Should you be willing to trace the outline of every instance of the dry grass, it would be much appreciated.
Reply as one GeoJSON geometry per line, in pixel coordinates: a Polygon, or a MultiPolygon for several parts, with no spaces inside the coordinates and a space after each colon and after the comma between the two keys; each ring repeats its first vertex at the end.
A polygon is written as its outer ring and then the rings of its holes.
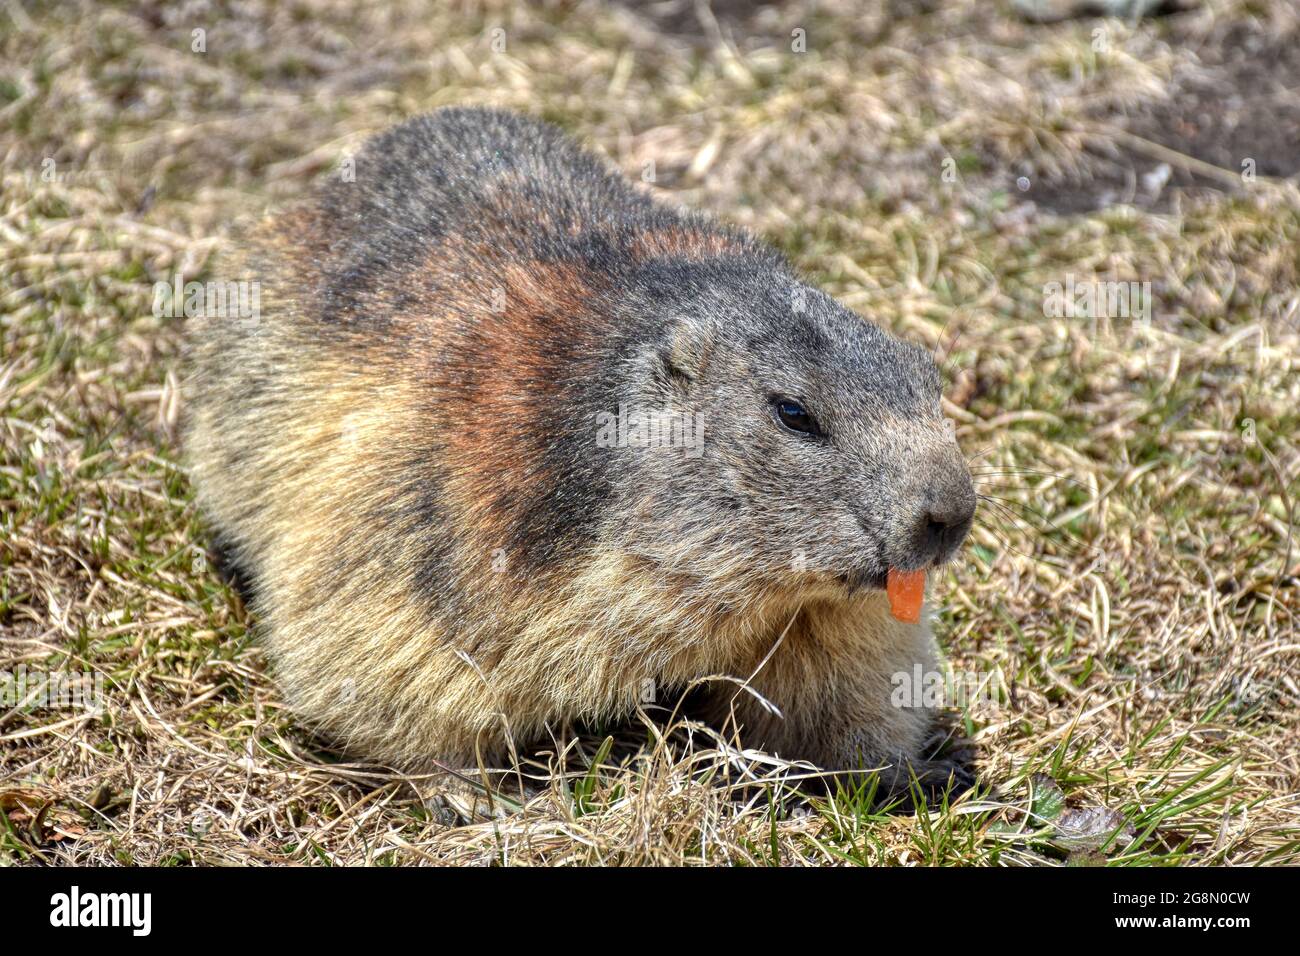
{"type": "Polygon", "coordinates": [[[696,13],[690,4],[553,3],[526,11],[504,4],[332,3],[43,4],[0,2],[0,251],[0,668],[103,675],[102,712],[21,702],[0,706],[0,861],[102,863],[966,863],[1081,862],[1290,863],[1300,862],[1300,581],[1291,523],[1300,480],[1294,437],[1300,412],[1300,196],[1295,189],[1300,28],[1291,0],[1210,0],[1201,11],[1154,23],[1083,21],[1028,28],[985,0],[894,3],[895,17],[842,1],[696,13]],[[945,355],[954,418],[986,499],[966,560],[944,577],[939,631],[957,670],[1004,673],[1008,692],[967,706],[957,719],[976,744],[981,788],[926,812],[883,812],[865,792],[809,801],[789,795],[787,770],[674,737],[608,751],[597,734],[572,743],[568,773],[493,818],[421,781],[337,761],[283,710],[243,608],[211,571],[174,435],[182,321],[152,316],[151,283],[200,277],[232,220],[303,192],[366,134],[414,113],[451,103],[505,105],[561,122],[638,176],[651,160],[663,194],[757,229],[848,305],[945,355]],[[1151,282],[1152,322],[1045,316],[1043,285],[1073,279],[1151,282]],[[1129,823],[1107,847],[1081,849],[1063,833],[1062,794],[1069,807],[1119,812],[1129,823]],[[789,52],[793,28],[807,30],[807,53],[789,52]],[[206,28],[206,54],[190,52],[193,29],[206,28]],[[1238,164],[1249,155],[1260,176],[1243,183],[1238,164]],[[493,53],[490,29],[500,26],[508,45],[493,53]]]}

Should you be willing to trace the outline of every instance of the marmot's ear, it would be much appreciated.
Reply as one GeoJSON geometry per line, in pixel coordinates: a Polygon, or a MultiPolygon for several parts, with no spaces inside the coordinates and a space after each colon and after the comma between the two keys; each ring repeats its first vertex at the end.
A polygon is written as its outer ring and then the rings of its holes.
{"type": "Polygon", "coordinates": [[[668,324],[660,347],[658,357],[663,382],[684,390],[689,389],[707,367],[713,347],[712,331],[702,323],[685,318],[677,318],[668,324]]]}

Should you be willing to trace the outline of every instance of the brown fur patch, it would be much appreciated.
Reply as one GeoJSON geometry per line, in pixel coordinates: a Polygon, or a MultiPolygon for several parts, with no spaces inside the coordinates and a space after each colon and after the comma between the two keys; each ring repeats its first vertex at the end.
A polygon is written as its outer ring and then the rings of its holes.
{"type": "MultiPolygon", "coordinates": [[[[446,477],[446,492],[474,528],[483,551],[465,557],[476,564],[487,563],[498,548],[505,548],[512,530],[520,526],[528,500],[554,489],[561,477],[545,470],[547,432],[522,424],[546,419],[548,403],[562,409],[567,388],[589,340],[599,334],[600,320],[587,305],[599,286],[573,263],[501,261],[484,248],[439,246],[421,267],[432,275],[480,274],[479,282],[445,286],[418,316],[412,316],[406,335],[444,337],[445,354],[454,355],[454,362],[429,362],[428,385],[442,397],[424,427],[439,429],[446,459],[454,465],[446,477]],[[431,323],[427,315],[442,314],[448,320],[431,323]],[[488,263],[493,271],[482,275],[488,263]]],[[[416,269],[410,278],[418,283],[421,270],[416,269]]]]}

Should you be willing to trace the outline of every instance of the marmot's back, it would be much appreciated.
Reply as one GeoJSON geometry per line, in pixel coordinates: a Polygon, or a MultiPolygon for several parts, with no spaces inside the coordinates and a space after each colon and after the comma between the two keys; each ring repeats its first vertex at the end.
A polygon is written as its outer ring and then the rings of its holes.
{"type": "Polygon", "coordinates": [[[200,504],[251,596],[288,699],[305,716],[361,754],[410,765],[501,758],[508,740],[531,737],[564,720],[629,714],[650,684],[664,693],[710,673],[750,674],[782,633],[784,650],[764,671],[784,718],[736,702],[756,743],[825,761],[910,752],[925,730],[926,713],[890,711],[879,699],[881,670],[931,660],[929,631],[890,620],[879,592],[886,568],[946,559],[968,523],[969,482],[958,452],[941,427],[933,362],[795,280],[779,257],[744,234],[658,207],[548,125],[488,110],[443,110],[378,136],[310,202],[268,221],[241,243],[230,277],[260,282],[262,313],[253,323],[211,316],[195,322],[186,437],[200,504]],[[814,404],[821,425],[788,415],[793,400],[814,404]],[[834,714],[825,714],[827,681],[843,683],[834,714]]]}
{"type": "Polygon", "coordinates": [[[469,274],[447,271],[429,276],[440,281],[481,283],[489,274],[499,278],[502,264],[538,261],[564,262],[610,270],[609,277],[645,254],[644,242],[687,245],[715,236],[749,246],[746,237],[729,232],[702,218],[685,216],[657,206],[554,127],[510,113],[473,109],[447,109],[409,121],[369,141],[349,174],[330,178],[295,241],[304,241],[313,258],[303,266],[318,269],[325,317],[359,321],[385,315],[394,305],[374,297],[386,292],[401,302],[399,283],[408,275],[402,266],[450,245],[465,247],[479,257],[479,270],[469,274]]]}

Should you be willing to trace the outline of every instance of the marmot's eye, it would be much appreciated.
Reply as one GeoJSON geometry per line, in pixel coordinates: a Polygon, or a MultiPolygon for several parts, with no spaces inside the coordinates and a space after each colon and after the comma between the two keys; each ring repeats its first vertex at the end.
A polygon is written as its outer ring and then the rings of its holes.
{"type": "Polygon", "coordinates": [[[792,431],[816,436],[822,434],[816,422],[804,407],[798,402],[792,399],[784,398],[774,398],[772,404],[777,418],[781,424],[792,431]]]}

